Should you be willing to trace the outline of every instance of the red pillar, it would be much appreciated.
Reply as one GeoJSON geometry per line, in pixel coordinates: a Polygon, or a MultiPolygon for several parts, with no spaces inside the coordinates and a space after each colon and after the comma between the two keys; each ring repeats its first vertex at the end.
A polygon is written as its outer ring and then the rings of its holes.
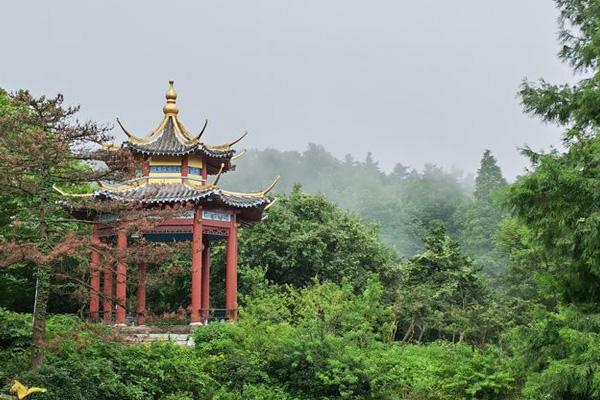
{"type": "Polygon", "coordinates": [[[118,253],[116,273],[116,296],[117,304],[115,325],[124,325],[126,322],[126,289],[127,267],[124,259],[127,248],[127,231],[119,228],[117,236],[117,249],[118,253]]]}
{"type": "Polygon", "coordinates": [[[233,214],[228,236],[227,240],[226,269],[226,284],[225,305],[227,316],[233,320],[237,320],[237,230],[235,214],[233,214]]]}
{"type": "Polygon", "coordinates": [[[201,208],[197,207],[194,211],[192,234],[192,250],[191,281],[191,325],[202,324],[200,313],[201,305],[202,268],[202,223],[201,208]]]}
{"type": "Polygon", "coordinates": [[[205,320],[209,317],[210,299],[210,244],[207,240],[204,244],[204,248],[202,254],[202,284],[201,299],[202,319],[205,320]]]}
{"type": "Polygon", "coordinates": [[[105,263],[103,268],[104,280],[104,297],[103,314],[103,318],[105,322],[110,324],[112,322],[113,294],[113,271],[110,265],[105,263]]]}
{"type": "Polygon", "coordinates": [[[137,302],[136,314],[137,314],[136,322],[138,326],[145,325],[146,303],[146,263],[140,263],[138,267],[138,281],[137,294],[136,298],[137,302]]]}
{"type": "MultiPolygon", "coordinates": [[[[100,259],[100,254],[93,247],[91,252],[90,275],[90,295],[89,308],[91,321],[97,322],[99,317],[99,302],[100,280],[100,273],[99,269],[100,259]]],[[[98,245],[100,242],[97,226],[95,224],[92,229],[92,246],[98,245]]]]}

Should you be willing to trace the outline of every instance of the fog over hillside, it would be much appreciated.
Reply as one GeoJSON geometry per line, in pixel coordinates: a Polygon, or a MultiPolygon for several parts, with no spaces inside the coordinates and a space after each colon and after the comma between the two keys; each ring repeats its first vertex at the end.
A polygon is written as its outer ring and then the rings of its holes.
{"type": "MultiPolygon", "coordinates": [[[[380,225],[382,239],[394,248],[400,257],[410,257],[422,249],[422,238],[434,224],[442,224],[459,240],[463,239],[464,211],[473,204],[474,178],[476,171],[466,174],[456,169],[448,170],[431,163],[419,170],[397,163],[389,173],[382,171],[378,163],[370,153],[363,159],[356,160],[349,154],[343,159],[336,158],[322,146],[311,144],[302,152],[271,149],[249,151],[236,160],[236,172],[224,174],[221,180],[223,187],[254,191],[267,187],[278,174],[282,178],[275,191],[282,193],[289,193],[295,185],[301,185],[302,191],[309,193],[321,193],[342,207],[357,213],[367,220],[380,225]]],[[[473,158],[482,158],[480,153],[473,158]]]]}

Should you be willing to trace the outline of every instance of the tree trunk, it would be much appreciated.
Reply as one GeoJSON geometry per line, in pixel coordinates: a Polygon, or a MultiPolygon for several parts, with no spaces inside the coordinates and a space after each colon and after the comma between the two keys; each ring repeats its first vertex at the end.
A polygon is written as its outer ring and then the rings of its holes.
{"type": "MultiPolygon", "coordinates": [[[[31,362],[32,368],[38,368],[43,362],[46,342],[45,331],[47,309],[51,279],[51,267],[46,264],[39,264],[37,268],[36,277],[36,289],[33,315],[32,338],[32,343],[34,350],[31,362]]],[[[40,225],[39,232],[42,243],[47,243],[48,235],[48,230],[46,218],[46,209],[42,205],[39,212],[39,219],[40,225]]]]}
{"type": "Polygon", "coordinates": [[[392,325],[388,338],[388,341],[391,343],[395,341],[399,322],[398,320],[395,320],[392,325]]]}
{"type": "Polygon", "coordinates": [[[414,317],[413,317],[409,326],[404,336],[402,341],[405,342],[406,342],[412,338],[416,321],[414,317]]]}
{"type": "Polygon", "coordinates": [[[425,332],[427,328],[427,324],[425,323],[419,328],[421,329],[420,332],[418,339],[419,344],[420,343],[425,332]]]}
{"type": "Polygon", "coordinates": [[[32,342],[34,348],[34,352],[31,363],[33,368],[37,368],[42,364],[44,357],[45,343],[46,345],[45,334],[45,330],[47,307],[51,280],[50,269],[49,265],[39,265],[36,274],[37,281],[36,290],[36,295],[33,314],[33,319],[32,342]]]}

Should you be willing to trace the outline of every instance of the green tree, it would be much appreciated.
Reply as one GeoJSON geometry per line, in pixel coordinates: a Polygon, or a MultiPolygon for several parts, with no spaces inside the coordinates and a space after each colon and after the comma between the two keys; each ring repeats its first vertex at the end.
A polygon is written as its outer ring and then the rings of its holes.
{"type": "Polygon", "coordinates": [[[3,196],[10,196],[14,208],[8,210],[4,207],[1,212],[5,219],[7,215],[11,224],[3,227],[0,248],[3,257],[0,264],[5,266],[24,262],[35,270],[36,283],[33,319],[34,367],[42,363],[45,344],[45,325],[48,301],[53,274],[53,268],[57,262],[70,256],[82,246],[83,241],[71,234],[78,229],[64,214],[57,195],[53,189],[55,185],[76,188],[96,179],[120,176],[127,165],[128,157],[119,158],[102,150],[94,150],[89,146],[109,141],[108,128],[91,122],[80,122],[74,119],[79,107],[64,107],[62,94],[52,98],[36,98],[26,91],[19,91],[11,96],[2,91],[0,105],[0,191],[3,196]],[[112,167],[101,170],[91,168],[90,163],[108,161],[112,167]]]}
{"type": "Polygon", "coordinates": [[[460,234],[461,241],[467,253],[472,256],[476,263],[486,275],[495,280],[506,264],[506,260],[496,248],[494,237],[500,222],[505,214],[505,211],[497,199],[508,184],[503,176],[500,168],[490,150],[486,150],[483,154],[476,178],[475,183],[474,200],[464,204],[459,213],[462,219],[462,230],[460,234]]]}
{"type": "Polygon", "coordinates": [[[397,299],[394,307],[403,341],[420,341],[442,338],[450,339],[454,342],[461,342],[466,339],[475,342],[485,342],[491,334],[497,334],[497,322],[493,313],[492,301],[490,294],[469,257],[462,253],[457,242],[451,239],[442,227],[437,227],[425,239],[426,250],[421,254],[415,256],[401,268],[401,276],[397,291],[397,299]],[[492,314],[487,314],[491,307],[492,314]]]}
{"type": "Polygon", "coordinates": [[[513,367],[525,374],[526,378],[523,393],[530,399],[536,400],[549,399],[599,399],[600,392],[600,314],[583,313],[574,306],[564,306],[553,312],[538,312],[535,319],[511,332],[507,337],[512,346],[512,350],[516,355],[513,361],[513,367]]]}
{"type": "Polygon", "coordinates": [[[511,188],[509,202],[518,217],[527,225],[556,266],[556,277],[565,300],[589,304],[598,303],[600,299],[600,209],[598,186],[600,182],[600,166],[598,155],[600,151],[600,140],[596,134],[600,124],[600,98],[598,64],[600,53],[600,43],[597,39],[597,33],[600,26],[600,1],[560,0],[558,4],[561,14],[561,58],[573,66],[575,70],[587,76],[574,85],[555,85],[542,81],[538,83],[524,82],[521,91],[522,100],[525,110],[547,122],[555,123],[565,128],[563,139],[567,152],[536,153],[528,149],[523,152],[529,156],[534,167],[532,173],[522,177],[511,188]]]}
{"type": "Polygon", "coordinates": [[[506,187],[507,183],[503,176],[500,168],[497,164],[496,158],[492,155],[490,150],[485,150],[480,163],[480,167],[477,172],[475,183],[475,188],[474,197],[479,201],[492,201],[491,197],[494,192],[506,187]]]}
{"type": "Polygon", "coordinates": [[[509,189],[507,202],[517,219],[513,232],[519,233],[517,243],[525,244],[516,255],[532,261],[530,265],[520,265],[534,273],[541,288],[553,288],[557,296],[559,306],[557,311],[546,310],[514,333],[513,345],[519,368],[525,382],[525,396],[534,399],[598,399],[600,393],[598,373],[599,367],[598,315],[600,300],[600,176],[600,138],[597,133],[600,126],[600,42],[597,37],[600,27],[600,2],[596,0],[557,0],[561,22],[560,41],[562,46],[559,56],[583,77],[577,83],[570,85],[551,84],[542,80],[536,83],[524,81],[520,93],[525,111],[549,123],[555,123],[563,128],[564,152],[537,153],[529,149],[523,150],[532,162],[532,172],[519,178],[509,189]]]}
{"type": "Polygon", "coordinates": [[[501,222],[495,237],[499,252],[506,261],[506,267],[498,277],[503,293],[510,298],[520,299],[551,308],[555,306],[560,298],[560,289],[556,286],[558,281],[554,276],[561,272],[556,270],[556,264],[548,256],[543,247],[525,224],[516,217],[509,216],[504,218],[501,222]]]}
{"type": "Polygon", "coordinates": [[[278,197],[276,205],[269,209],[269,218],[262,223],[242,229],[240,235],[239,264],[249,266],[261,266],[266,268],[266,277],[275,283],[302,286],[308,284],[315,276],[319,279],[337,282],[347,279],[358,287],[363,287],[372,273],[384,278],[391,275],[395,264],[393,253],[379,241],[378,230],[374,225],[367,224],[354,214],[342,210],[320,195],[310,195],[302,193],[297,185],[290,195],[278,197]]]}

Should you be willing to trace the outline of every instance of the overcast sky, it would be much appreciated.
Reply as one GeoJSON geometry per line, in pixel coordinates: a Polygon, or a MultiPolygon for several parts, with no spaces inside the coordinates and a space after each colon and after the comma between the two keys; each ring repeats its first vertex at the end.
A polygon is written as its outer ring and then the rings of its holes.
{"type": "Polygon", "coordinates": [[[11,1],[2,5],[3,40],[1,45],[0,86],[9,90],[28,88],[36,94],[63,93],[70,104],[82,104],[82,117],[112,123],[118,115],[130,132],[143,136],[160,121],[168,79],[175,79],[181,118],[189,130],[198,131],[206,118],[210,121],[204,139],[213,145],[235,138],[245,129],[251,133],[239,147],[303,150],[309,142],[321,144],[340,158],[347,152],[362,160],[369,150],[387,171],[397,162],[419,168],[428,162],[472,172],[476,169],[482,152],[489,147],[497,157],[506,175],[514,178],[527,164],[517,149],[525,144],[540,150],[559,143],[559,130],[523,115],[516,94],[523,77],[560,82],[571,80],[569,70],[557,60],[557,13],[552,0],[400,0],[230,1],[96,1],[11,1]]]}

